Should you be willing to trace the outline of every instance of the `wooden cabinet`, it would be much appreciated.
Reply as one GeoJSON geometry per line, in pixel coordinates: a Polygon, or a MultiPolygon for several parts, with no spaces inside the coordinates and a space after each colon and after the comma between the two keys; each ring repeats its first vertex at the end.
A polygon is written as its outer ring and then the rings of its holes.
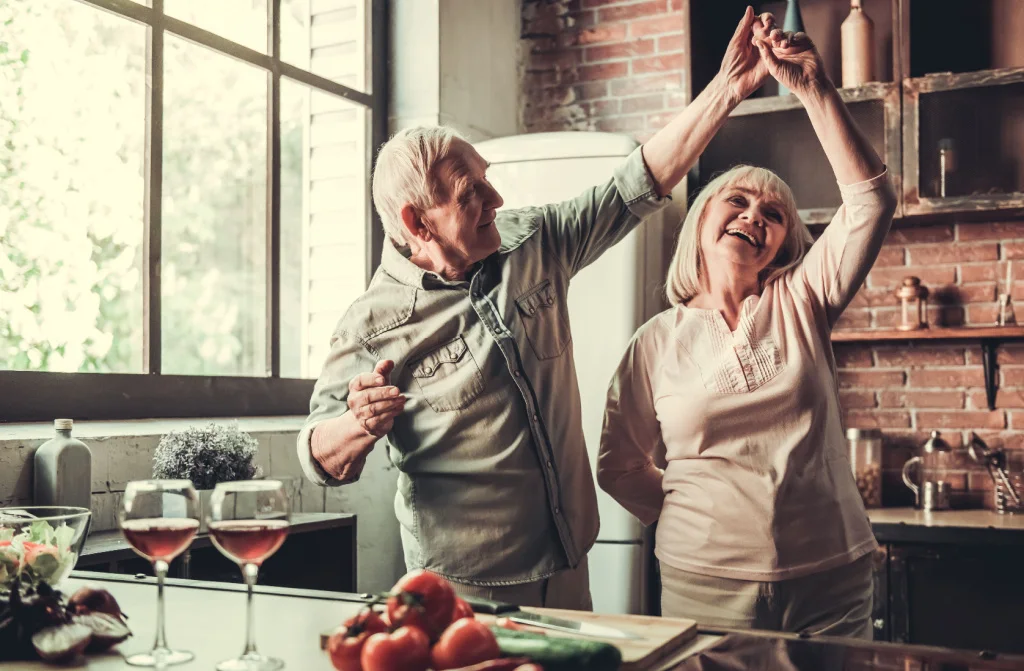
{"type": "Polygon", "coordinates": [[[1007,653],[1024,653],[1024,637],[1021,633],[1022,609],[1024,602],[1024,576],[1019,569],[1024,563],[1024,547],[949,544],[891,543],[883,547],[885,558],[875,567],[875,640],[974,650],[986,650],[1007,653]]]}
{"type": "MultiPolygon", "coordinates": [[[[902,198],[895,217],[932,221],[937,218],[975,214],[983,216],[1024,216],[1024,40],[1024,3],[1019,0],[871,0],[864,8],[875,24],[877,83],[840,91],[856,120],[885,162],[902,198]]],[[[701,158],[690,179],[698,188],[736,163],[750,163],[773,169],[792,187],[805,224],[827,224],[840,201],[835,179],[799,102],[792,95],[780,96],[772,80],[737,108],[701,158]]],[[[714,2],[688,1],[691,36],[690,63],[691,91],[695,94],[704,88],[714,75],[746,1],[722,0],[714,2]]],[[[841,82],[839,27],[849,10],[849,0],[799,0],[805,26],[822,55],[828,73],[834,82],[841,82]]],[[[773,11],[781,21],[786,3],[776,1],[753,2],[756,12],[773,11]]]]}

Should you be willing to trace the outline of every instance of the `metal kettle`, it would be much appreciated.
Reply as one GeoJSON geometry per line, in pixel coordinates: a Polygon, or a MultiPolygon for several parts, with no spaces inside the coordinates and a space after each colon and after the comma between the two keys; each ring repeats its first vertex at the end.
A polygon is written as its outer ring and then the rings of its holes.
{"type": "Polygon", "coordinates": [[[950,483],[937,478],[937,472],[938,462],[942,453],[946,453],[951,451],[949,444],[940,437],[939,431],[932,431],[930,437],[922,446],[920,455],[911,458],[904,465],[902,471],[902,478],[907,487],[913,491],[915,496],[915,506],[927,511],[950,509],[950,483]],[[917,465],[920,475],[920,486],[914,483],[910,476],[910,470],[917,465]]]}

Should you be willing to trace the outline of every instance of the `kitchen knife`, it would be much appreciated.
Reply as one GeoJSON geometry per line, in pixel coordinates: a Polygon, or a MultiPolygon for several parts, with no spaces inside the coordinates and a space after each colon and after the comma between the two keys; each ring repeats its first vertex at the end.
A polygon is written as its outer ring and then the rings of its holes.
{"type": "Polygon", "coordinates": [[[616,639],[643,640],[643,637],[611,627],[594,623],[575,620],[523,611],[517,606],[509,603],[472,597],[462,597],[471,607],[475,612],[508,617],[511,621],[523,624],[583,635],[597,638],[616,639]]]}

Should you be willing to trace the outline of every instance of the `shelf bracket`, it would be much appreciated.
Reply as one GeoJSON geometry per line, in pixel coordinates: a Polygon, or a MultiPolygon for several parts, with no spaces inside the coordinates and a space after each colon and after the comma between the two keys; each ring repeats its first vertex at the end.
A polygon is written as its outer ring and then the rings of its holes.
{"type": "Polygon", "coordinates": [[[991,339],[982,339],[981,342],[983,370],[987,404],[989,410],[995,410],[996,406],[996,393],[997,389],[996,382],[997,366],[996,362],[998,341],[991,339]]]}

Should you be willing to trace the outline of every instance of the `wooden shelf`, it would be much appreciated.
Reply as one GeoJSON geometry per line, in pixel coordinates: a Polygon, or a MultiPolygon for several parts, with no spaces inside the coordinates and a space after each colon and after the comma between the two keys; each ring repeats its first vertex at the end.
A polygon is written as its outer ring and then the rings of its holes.
{"type": "Polygon", "coordinates": [[[1004,340],[1024,340],[1024,326],[982,326],[980,327],[964,327],[930,328],[912,331],[903,331],[895,329],[871,329],[841,330],[832,333],[832,342],[875,342],[925,340],[981,340],[985,339],[1004,340]]]}
{"type": "Polygon", "coordinates": [[[921,341],[968,341],[980,343],[982,351],[982,360],[988,410],[995,410],[996,389],[996,347],[1000,342],[1015,341],[1024,341],[1024,326],[981,326],[979,327],[954,327],[930,328],[911,331],[903,331],[896,329],[875,329],[841,330],[832,333],[831,339],[833,343],[875,343],[921,341]]]}
{"type": "MultiPolygon", "coordinates": [[[[746,99],[739,103],[730,114],[731,117],[773,113],[798,109],[802,109],[803,105],[795,95],[788,94],[779,96],[766,96],[746,99]]],[[[872,82],[861,86],[837,89],[841,98],[848,103],[891,100],[898,105],[899,85],[892,82],[872,82]]]]}

